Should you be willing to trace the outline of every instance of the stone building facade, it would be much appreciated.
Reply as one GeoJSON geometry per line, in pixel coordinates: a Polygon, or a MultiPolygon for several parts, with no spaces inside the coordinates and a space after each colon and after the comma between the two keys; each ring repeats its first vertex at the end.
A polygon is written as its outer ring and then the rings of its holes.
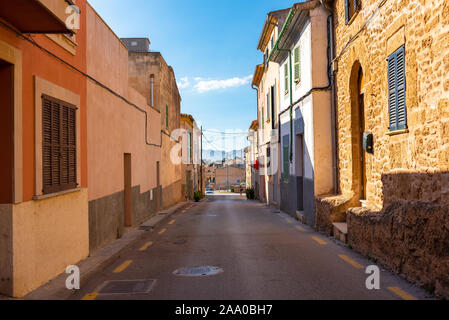
{"type": "Polygon", "coordinates": [[[347,223],[347,240],[352,247],[366,255],[371,256],[400,273],[430,289],[449,294],[449,171],[449,82],[447,75],[449,68],[449,4],[446,0],[428,1],[411,0],[361,1],[337,0],[333,2],[334,18],[335,51],[334,70],[336,82],[339,194],[327,196],[317,200],[316,228],[331,234],[335,229],[332,224],[336,222],[347,223]]]}

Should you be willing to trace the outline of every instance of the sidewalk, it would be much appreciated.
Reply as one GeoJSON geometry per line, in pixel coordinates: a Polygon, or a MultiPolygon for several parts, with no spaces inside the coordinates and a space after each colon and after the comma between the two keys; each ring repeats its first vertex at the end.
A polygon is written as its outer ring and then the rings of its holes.
{"type": "MultiPolygon", "coordinates": [[[[161,211],[155,216],[145,222],[139,227],[129,232],[119,239],[99,250],[84,260],[77,264],[80,269],[80,283],[81,287],[92,276],[98,271],[106,268],[120,258],[121,253],[126,249],[144,236],[145,234],[164,222],[174,214],[186,207],[191,202],[182,202],[174,206],[165,210],[161,211]]],[[[23,300],[65,300],[75,293],[75,291],[67,290],[65,284],[68,274],[62,272],[62,274],[25,296],[23,300]]]]}

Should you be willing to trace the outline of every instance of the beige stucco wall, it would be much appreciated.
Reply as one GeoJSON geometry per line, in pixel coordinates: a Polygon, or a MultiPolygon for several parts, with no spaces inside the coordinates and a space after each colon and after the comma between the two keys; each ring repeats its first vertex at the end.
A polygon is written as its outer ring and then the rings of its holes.
{"type": "Polygon", "coordinates": [[[125,153],[130,153],[132,161],[132,186],[140,185],[142,193],[156,187],[156,161],[161,161],[160,147],[147,145],[145,141],[157,145],[161,145],[160,128],[160,113],[148,106],[144,97],[128,86],[128,50],[90,6],[87,6],[87,27],[90,31],[87,35],[87,71],[96,79],[127,99],[129,103],[93,82],[88,80],[87,89],[88,150],[89,184],[89,201],[101,198],[122,191],[124,187],[124,169],[123,158],[125,153]],[[145,121],[147,121],[148,132],[145,131],[145,121]]]}
{"type": "Polygon", "coordinates": [[[89,251],[87,189],[83,189],[79,191],[43,200],[26,202],[12,206],[13,217],[12,221],[13,235],[13,277],[14,289],[13,296],[20,297],[65,271],[66,267],[82,260],[88,256],[89,251]]]}

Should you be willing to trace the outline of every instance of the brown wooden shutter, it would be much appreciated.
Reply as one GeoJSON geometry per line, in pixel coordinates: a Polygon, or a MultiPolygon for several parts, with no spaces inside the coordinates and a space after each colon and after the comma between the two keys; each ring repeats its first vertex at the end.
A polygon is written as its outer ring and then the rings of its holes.
{"type": "Polygon", "coordinates": [[[76,161],[76,107],[63,101],[44,95],[42,97],[43,105],[42,112],[43,150],[43,193],[47,194],[74,188],[77,186],[76,161]]]}

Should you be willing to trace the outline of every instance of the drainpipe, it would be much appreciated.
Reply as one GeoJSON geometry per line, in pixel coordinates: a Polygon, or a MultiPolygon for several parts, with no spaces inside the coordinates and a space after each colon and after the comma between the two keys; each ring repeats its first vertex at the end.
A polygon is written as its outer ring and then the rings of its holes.
{"type": "Polygon", "coordinates": [[[277,49],[282,52],[288,52],[289,58],[289,82],[290,90],[289,88],[290,98],[290,107],[289,105],[290,113],[290,162],[292,162],[293,158],[293,149],[292,151],[293,143],[293,94],[292,89],[293,91],[292,78],[292,57],[291,50],[289,49],[278,48],[277,49]]]}
{"type": "Polygon", "coordinates": [[[338,194],[339,190],[338,189],[337,156],[337,139],[336,116],[336,107],[335,84],[335,74],[333,70],[332,62],[334,59],[334,45],[333,22],[333,11],[331,7],[321,1],[322,5],[331,13],[328,17],[328,35],[329,57],[329,62],[328,71],[331,89],[331,120],[332,150],[333,184],[334,194],[338,194]]]}

